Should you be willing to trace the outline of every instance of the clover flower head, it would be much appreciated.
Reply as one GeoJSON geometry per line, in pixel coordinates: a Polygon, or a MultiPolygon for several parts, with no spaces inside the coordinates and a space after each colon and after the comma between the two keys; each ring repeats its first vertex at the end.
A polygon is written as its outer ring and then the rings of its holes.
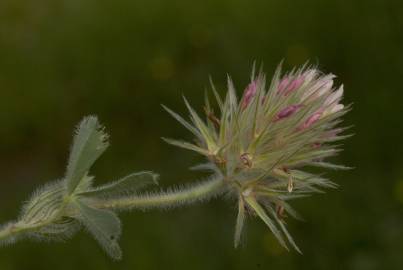
{"type": "Polygon", "coordinates": [[[321,192],[321,188],[333,188],[337,185],[321,176],[308,172],[303,168],[315,166],[325,168],[342,169],[346,167],[325,162],[326,158],[336,155],[341,150],[331,143],[348,137],[348,135],[340,135],[346,128],[337,127],[349,107],[342,104],[343,86],[334,87],[334,74],[324,74],[314,67],[304,67],[282,75],[280,65],[270,83],[266,85],[266,76],[261,72],[255,76],[253,71],[250,84],[245,88],[242,96],[238,98],[232,81],[228,78],[228,89],[225,99],[222,99],[213,86],[213,91],[218,108],[218,114],[214,111],[207,97],[205,107],[205,121],[200,117],[185,99],[190,114],[191,122],[187,121],[177,114],[167,108],[168,112],[195,135],[195,143],[166,139],[168,143],[194,151],[206,157],[207,163],[200,167],[212,170],[218,174],[222,174],[226,182],[225,191],[238,200],[238,214],[235,233],[235,247],[239,244],[246,215],[258,215],[271,230],[283,246],[287,248],[289,244],[299,251],[299,249],[286,229],[284,220],[287,214],[297,218],[298,216],[289,203],[290,200],[302,197],[317,192],[321,192]]]}

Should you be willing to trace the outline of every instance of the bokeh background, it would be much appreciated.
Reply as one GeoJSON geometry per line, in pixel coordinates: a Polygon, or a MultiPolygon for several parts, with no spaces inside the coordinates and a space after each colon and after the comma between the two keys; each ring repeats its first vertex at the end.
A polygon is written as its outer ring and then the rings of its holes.
{"type": "Polygon", "coordinates": [[[306,269],[403,269],[403,101],[403,5],[401,1],[369,0],[242,1],[238,0],[171,1],[157,0],[140,1],[132,0],[97,1],[91,0],[41,0],[37,1],[1,0],[0,8],[0,223],[16,218],[21,204],[35,188],[63,175],[74,125],[85,115],[97,114],[111,134],[112,146],[93,169],[99,184],[134,171],[148,169],[161,173],[161,186],[186,183],[202,176],[186,169],[201,160],[197,155],[167,145],[160,140],[160,136],[186,138],[192,137],[159,106],[163,103],[181,113],[186,113],[180,95],[185,94],[197,108],[201,108],[205,89],[209,87],[208,79],[211,75],[221,93],[225,91],[226,73],[231,74],[240,93],[247,84],[253,60],[264,63],[264,69],[270,76],[282,58],[286,69],[309,61],[324,70],[338,75],[337,83],[345,85],[345,102],[354,104],[354,108],[345,119],[346,124],[353,125],[354,137],[344,142],[345,151],[333,161],[353,166],[354,170],[327,174],[342,186],[323,195],[318,195],[293,203],[307,222],[288,221],[290,230],[304,252],[303,256],[281,249],[267,228],[258,219],[250,220],[246,231],[247,239],[242,248],[235,250],[232,245],[236,208],[228,202],[218,200],[170,211],[134,212],[123,214],[124,231],[121,241],[124,257],[121,262],[111,262],[89,235],[82,232],[66,243],[39,243],[24,241],[10,247],[0,249],[0,270],[51,269],[306,269]]]}

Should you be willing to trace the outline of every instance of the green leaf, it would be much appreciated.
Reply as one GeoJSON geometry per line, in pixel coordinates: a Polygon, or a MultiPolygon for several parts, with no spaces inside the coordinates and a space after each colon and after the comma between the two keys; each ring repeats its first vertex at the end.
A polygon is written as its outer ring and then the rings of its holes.
{"type": "Polygon", "coordinates": [[[87,191],[87,190],[91,189],[94,181],[94,178],[95,177],[86,175],[83,178],[80,182],[78,186],[76,187],[75,192],[76,194],[87,191]]]}
{"type": "Polygon", "coordinates": [[[121,234],[121,227],[120,220],[114,212],[106,210],[96,209],[88,206],[84,203],[78,200],[75,201],[75,202],[80,212],[80,214],[78,218],[99,243],[108,255],[117,260],[121,259],[122,253],[118,243],[118,240],[121,234]]]}
{"type": "Polygon", "coordinates": [[[75,135],[66,173],[67,189],[68,194],[72,194],[80,183],[84,178],[93,164],[106,149],[108,146],[108,135],[104,132],[104,128],[99,123],[97,118],[93,116],[90,116],[83,119],[79,125],[75,135]]]}
{"type": "Polygon", "coordinates": [[[262,206],[257,202],[255,198],[249,196],[245,198],[245,200],[248,204],[256,213],[269,228],[282,246],[288,250],[288,248],[285,242],[281,233],[275,225],[271,219],[266,213],[262,206]]]}
{"type": "Polygon", "coordinates": [[[128,195],[139,190],[148,185],[153,184],[158,184],[158,175],[154,173],[145,171],[146,172],[140,172],[131,174],[119,180],[109,184],[104,185],[88,191],[80,193],[77,195],[88,197],[98,197],[109,198],[118,197],[124,195],[128,195]]]}
{"type": "Polygon", "coordinates": [[[235,230],[234,243],[235,248],[237,248],[238,247],[241,240],[242,233],[244,225],[245,219],[245,208],[244,201],[242,197],[239,198],[238,212],[235,230]]]}

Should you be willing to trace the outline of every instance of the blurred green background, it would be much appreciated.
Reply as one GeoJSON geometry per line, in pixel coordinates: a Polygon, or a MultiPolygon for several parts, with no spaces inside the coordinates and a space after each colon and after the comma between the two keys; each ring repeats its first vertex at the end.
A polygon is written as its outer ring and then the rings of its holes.
{"type": "Polygon", "coordinates": [[[201,108],[209,74],[223,94],[227,73],[231,74],[240,93],[247,83],[253,60],[264,63],[264,69],[270,77],[279,61],[283,59],[287,69],[309,60],[325,71],[338,74],[337,83],[345,85],[345,102],[354,104],[354,108],[345,119],[347,125],[353,124],[354,137],[344,142],[345,151],[334,161],[356,167],[353,171],[327,173],[341,188],[293,203],[307,222],[288,221],[290,230],[304,252],[303,256],[281,249],[267,228],[257,219],[248,222],[246,243],[238,250],[233,249],[233,233],[236,211],[231,203],[219,200],[169,211],[134,212],[122,214],[124,230],[121,241],[124,257],[121,262],[111,262],[89,235],[82,232],[66,243],[40,243],[24,241],[10,247],[0,249],[0,270],[51,269],[371,269],[403,269],[403,107],[402,103],[403,53],[403,5],[401,1],[370,0],[243,1],[217,0],[194,1],[76,0],[1,0],[0,8],[0,223],[16,218],[21,204],[36,187],[63,175],[74,125],[85,115],[97,114],[111,135],[112,146],[93,169],[99,184],[134,171],[147,169],[162,173],[161,186],[186,183],[202,176],[186,169],[202,159],[196,155],[167,145],[160,140],[160,136],[191,138],[188,133],[161,109],[161,102],[184,114],[181,94],[186,95],[196,107],[201,108]]]}

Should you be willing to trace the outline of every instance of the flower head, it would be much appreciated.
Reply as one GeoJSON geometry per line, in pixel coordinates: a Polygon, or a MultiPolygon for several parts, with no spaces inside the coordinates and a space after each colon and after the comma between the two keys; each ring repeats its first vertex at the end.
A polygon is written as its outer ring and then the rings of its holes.
{"type": "Polygon", "coordinates": [[[283,246],[287,246],[286,239],[295,249],[299,250],[285,227],[284,220],[286,213],[295,217],[295,212],[288,203],[289,200],[301,197],[326,187],[335,187],[336,185],[327,179],[305,171],[303,167],[312,166],[340,169],[345,167],[323,162],[327,158],[333,156],[341,151],[330,143],[347,137],[339,135],[342,129],[336,127],[341,118],[348,110],[341,102],[343,94],[343,86],[334,89],[334,74],[324,74],[315,68],[302,68],[282,76],[280,68],[278,68],[270,84],[266,85],[265,75],[261,73],[252,78],[251,82],[245,89],[239,102],[234,87],[229,79],[227,95],[223,101],[213,87],[220,114],[215,115],[207,99],[206,106],[207,119],[203,121],[185,100],[191,115],[191,124],[167,108],[170,113],[196,136],[196,144],[167,139],[169,143],[200,153],[207,158],[210,169],[224,176],[227,181],[227,192],[237,198],[239,203],[238,216],[235,237],[235,246],[239,241],[246,213],[254,213],[262,219],[271,230],[283,246]]]}

